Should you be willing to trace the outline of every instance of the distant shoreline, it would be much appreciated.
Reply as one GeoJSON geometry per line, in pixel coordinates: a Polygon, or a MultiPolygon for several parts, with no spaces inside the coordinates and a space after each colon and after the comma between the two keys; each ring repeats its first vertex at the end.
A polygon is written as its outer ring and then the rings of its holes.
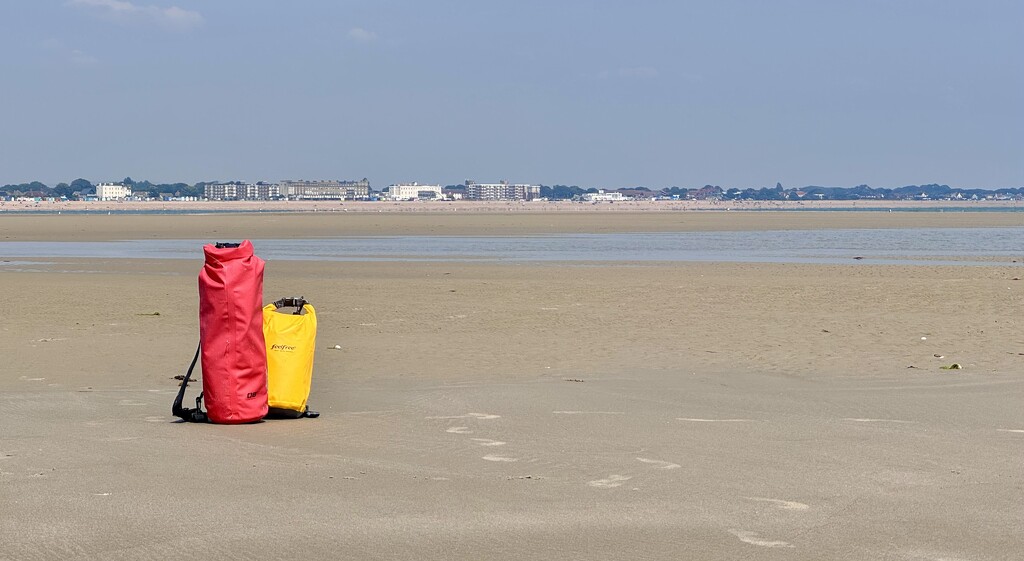
{"type": "Polygon", "coordinates": [[[639,212],[720,211],[811,211],[833,210],[854,211],[1024,211],[1024,200],[951,201],[894,201],[872,200],[821,201],[630,201],[592,203],[565,201],[343,201],[328,200],[317,201],[159,201],[101,202],[97,201],[43,202],[0,201],[0,213],[29,213],[48,214],[65,213],[170,214],[332,212],[404,213],[417,212],[440,213],[512,213],[639,212]]]}

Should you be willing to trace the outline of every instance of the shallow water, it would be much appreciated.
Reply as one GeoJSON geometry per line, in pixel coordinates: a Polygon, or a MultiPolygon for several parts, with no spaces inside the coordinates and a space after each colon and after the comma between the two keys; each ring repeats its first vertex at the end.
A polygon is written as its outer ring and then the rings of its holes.
{"type": "MultiPolygon", "coordinates": [[[[735,232],[625,233],[609,234],[567,234],[495,237],[473,236],[399,236],[253,240],[259,256],[274,260],[548,262],[669,261],[798,263],[831,264],[856,262],[877,264],[960,265],[1006,265],[1024,261],[1024,227],[1003,228],[848,229],[735,232]]],[[[0,256],[13,259],[38,258],[131,258],[202,259],[202,240],[132,240],[97,242],[0,242],[0,256]]],[[[8,261],[0,266],[12,267],[17,261],[8,261]]]]}

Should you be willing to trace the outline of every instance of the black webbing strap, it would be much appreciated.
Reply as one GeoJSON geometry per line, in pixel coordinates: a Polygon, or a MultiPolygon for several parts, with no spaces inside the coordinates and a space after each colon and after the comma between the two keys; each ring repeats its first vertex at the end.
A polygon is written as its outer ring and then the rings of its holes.
{"type": "Polygon", "coordinates": [[[308,303],[303,297],[292,297],[288,298],[283,298],[273,302],[274,308],[279,309],[289,307],[294,307],[295,311],[292,315],[301,315],[303,311],[303,307],[308,303]]]}
{"type": "Polygon", "coordinates": [[[172,406],[172,414],[182,419],[187,422],[208,422],[207,414],[202,410],[201,404],[203,395],[201,393],[196,399],[196,408],[183,408],[182,404],[189,381],[194,369],[200,355],[201,343],[197,348],[195,355],[181,383],[181,386],[172,406]]]}

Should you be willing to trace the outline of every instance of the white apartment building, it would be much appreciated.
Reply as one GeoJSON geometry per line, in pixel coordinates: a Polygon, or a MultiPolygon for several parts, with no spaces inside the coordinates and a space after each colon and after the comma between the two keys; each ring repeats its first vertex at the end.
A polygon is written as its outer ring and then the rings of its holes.
{"type": "Polygon", "coordinates": [[[443,198],[443,188],[439,185],[421,185],[415,182],[410,184],[398,184],[390,185],[388,189],[388,198],[392,200],[435,200],[443,198]]]}
{"type": "Polygon", "coordinates": [[[312,181],[302,180],[292,180],[282,181],[279,187],[281,196],[288,199],[299,200],[365,200],[369,198],[370,183],[366,178],[356,181],[316,180],[312,181]]]}
{"type": "Polygon", "coordinates": [[[245,185],[245,199],[250,200],[273,200],[281,198],[280,187],[278,184],[274,183],[256,182],[258,183],[250,183],[245,185]]]}
{"type": "Polygon", "coordinates": [[[204,197],[209,200],[273,200],[281,197],[279,184],[262,182],[252,183],[230,182],[228,183],[209,183],[204,186],[204,197]]]}
{"type": "Polygon", "coordinates": [[[240,186],[244,191],[244,186],[236,183],[209,183],[204,186],[204,197],[209,200],[237,200],[240,186]]]}
{"type": "Polygon", "coordinates": [[[477,183],[468,179],[465,184],[466,188],[465,199],[470,200],[532,200],[540,197],[540,186],[525,184],[509,184],[506,180],[498,183],[477,183]]]}
{"type": "Polygon", "coordinates": [[[95,186],[97,199],[101,201],[122,200],[132,196],[131,188],[122,183],[101,183],[95,186]]]}

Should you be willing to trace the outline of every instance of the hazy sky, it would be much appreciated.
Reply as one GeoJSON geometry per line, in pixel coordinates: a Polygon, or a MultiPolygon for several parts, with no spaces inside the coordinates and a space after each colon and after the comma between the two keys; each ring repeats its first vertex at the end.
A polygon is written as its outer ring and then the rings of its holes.
{"type": "Polygon", "coordinates": [[[879,188],[936,182],[958,187],[1024,187],[1024,3],[1020,1],[752,1],[312,0],[4,0],[0,7],[0,184],[39,180],[50,184],[82,177],[96,182],[130,177],[157,182],[215,180],[368,179],[378,189],[397,181],[450,184],[467,179],[577,185],[588,187],[720,185],[738,187],[870,184],[879,188]]]}

